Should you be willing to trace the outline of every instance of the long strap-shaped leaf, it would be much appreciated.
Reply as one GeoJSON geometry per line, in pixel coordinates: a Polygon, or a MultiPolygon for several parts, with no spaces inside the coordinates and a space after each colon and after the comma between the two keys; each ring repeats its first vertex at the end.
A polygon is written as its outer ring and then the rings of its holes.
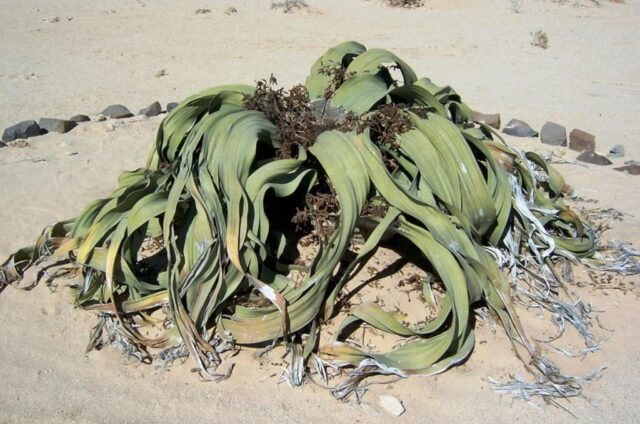
{"type": "MultiPolygon", "coordinates": [[[[326,289],[335,267],[342,257],[348,246],[369,189],[369,183],[364,166],[352,141],[354,136],[334,131],[321,134],[310,152],[318,159],[335,189],[340,205],[340,223],[318,262],[317,272],[311,275],[291,296],[291,300],[287,308],[290,331],[296,331],[310,323],[318,315],[326,289]]],[[[278,336],[278,322],[277,313],[268,312],[260,316],[240,316],[236,315],[230,319],[222,320],[222,328],[230,333],[237,342],[249,344],[272,340],[278,336]]]]}

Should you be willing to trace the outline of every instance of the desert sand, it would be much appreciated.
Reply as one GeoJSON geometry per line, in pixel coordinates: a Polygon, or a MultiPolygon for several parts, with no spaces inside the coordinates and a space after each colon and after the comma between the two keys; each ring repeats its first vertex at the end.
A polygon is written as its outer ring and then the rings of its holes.
{"type": "MultiPolygon", "coordinates": [[[[122,103],[134,112],[158,99],[164,106],[210,86],[229,83],[250,83],[273,73],[284,87],[304,81],[311,63],[329,47],[348,39],[392,50],[408,62],[420,76],[429,76],[435,83],[452,85],[474,109],[502,114],[503,124],[512,118],[522,119],[538,129],[548,120],[596,134],[598,151],[605,153],[615,144],[624,144],[627,156],[614,160],[614,167],[630,159],[640,160],[640,106],[635,96],[640,95],[640,1],[630,0],[623,3],[525,0],[518,14],[507,0],[427,0],[421,9],[393,9],[376,0],[308,1],[310,8],[289,13],[270,9],[270,1],[159,1],[1,0],[0,11],[0,129],[22,120],[44,117],[66,118],[79,113],[94,115],[110,104],[122,103]],[[531,46],[532,33],[540,29],[549,35],[549,49],[531,46]],[[231,5],[238,10],[234,15],[222,13],[231,5]],[[197,8],[209,8],[212,13],[194,14],[197,8]],[[162,68],[167,75],[155,77],[162,68]]],[[[510,374],[526,375],[503,332],[480,325],[477,346],[467,362],[437,377],[413,378],[370,388],[361,404],[336,402],[328,392],[310,384],[298,390],[277,382],[282,370],[275,364],[260,364],[248,350],[232,360],[236,366],[231,378],[221,383],[201,383],[187,364],[158,372],[153,366],[125,364],[121,355],[112,349],[84,354],[89,332],[95,321],[93,314],[73,309],[65,280],[54,294],[43,285],[29,292],[10,287],[0,293],[0,422],[361,422],[571,422],[571,415],[557,407],[538,408],[492,392],[486,378],[508,379],[510,374]],[[379,406],[380,394],[390,394],[402,400],[407,412],[394,419],[379,406]]],[[[51,134],[29,139],[26,146],[0,148],[0,258],[33,241],[43,226],[75,215],[88,201],[110,193],[120,172],[142,166],[163,115],[149,119],[131,118],[114,123],[88,122],[65,134],[51,134]]],[[[640,298],[632,292],[586,288],[571,288],[598,311],[601,324],[615,331],[602,349],[583,360],[565,361],[568,370],[583,374],[604,363],[609,366],[601,379],[584,387],[586,398],[562,403],[584,423],[639,422],[640,408],[636,400],[640,387],[640,298]]],[[[613,222],[606,236],[640,245],[640,177],[617,172],[611,168],[568,163],[556,165],[580,195],[627,214],[622,222],[613,222]]],[[[552,151],[570,161],[578,154],[570,150],[541,145],[538,140],[507,137],[509,144],[543,152],[552,151]]],[[[535,314],[524,314],[522,319],[534,329],[541,325],[535,314]]],[[[630,287],[640,283],[637,276],[619,280],[630,287]]]]}

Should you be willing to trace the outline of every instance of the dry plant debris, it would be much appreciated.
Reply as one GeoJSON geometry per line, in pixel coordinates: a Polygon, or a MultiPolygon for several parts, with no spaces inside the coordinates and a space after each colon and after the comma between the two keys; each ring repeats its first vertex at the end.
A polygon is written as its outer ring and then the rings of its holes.
{"type": "Polygon", "coordinates": [[[539,47],[543,49],[547,49],[549,46],[549,38],[547,33],[541,30],[539,30],[534,33],[532,33],[532,40],[531,44],[536,47],[539,47]]]}

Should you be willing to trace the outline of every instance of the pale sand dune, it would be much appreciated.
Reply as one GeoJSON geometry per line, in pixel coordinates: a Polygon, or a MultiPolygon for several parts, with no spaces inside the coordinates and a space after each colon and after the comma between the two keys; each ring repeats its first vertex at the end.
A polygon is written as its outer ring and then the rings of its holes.
{"type": "MultiPolygon", "coordinates": [[[[596,134],[599,150],[605,152],[614,144],[624,143],[628,159],[640,159],[640,103],[640,54],[640,1],[628,0],[623,4],[581,7],[525,0],[522,12],[514,15],[507,0],[427,1],[424,9],[394,10],[372,1],[309,1],[314,11],[288,14],[269,9],[270,1],[182,1],[4,1],[0,1],[0,129],[24,119],[46,116],[65,118],[78,113],[95,114],[111,103],[124,103],[134,112],[157,99],[164,104],[213,85],[235,82],[249,83],[273,73],[284,86],[303,81],[312,62],[329,46],[349,38],[395,51],[420,74],[456,88],[470,105],[486,112],[502,112],[503,124],[515,116],[538,128],[548,119],[596,134]],[[549,33],[550,49],[531,47],[531,32],[541,29],[549,33]],[[222,13],[229,4],[239,9],[232,17],[222,13]],[[195,9],[210,8],[211,14],[194,15],[195,9]],[[168,71],[165,77],[154,77],[159,68],[168,71]],[[58,24],[41,21],[59,15],[58,24]]],[[[417,378],[371,388],[362,406],[334,402],[329,393],[312,385],[296,390],[277,382],[281,369],[272,365],[262,367],[247,352],[232,360],[237,364],[232,377],[221,384],[200,383],[187,364],[159,374],[150,366],[124,366],[120,355],[111,349],[83,354],[94,315],[73,310],[68,291],[62,287],[53,295],[43,286],[29,292],[8,288],[0,296],[0,422],[228,422],[388,422],[391,418],[378,406],[378,394],[392,394],[401,399],[408,410],[397,422],[564,422],[572,418],[558,408],[537,409],[494,394],[484,379],[489,376],[500,379],[524,370],[502,332],[480,327],[477,347],[467,363],[435,378],[417,378]]],[[[130,121],[108,132],[102,123],[84,123],[66,135],[52,134],[29,140],[29,147],[0,148],[0,258],[33,240],[45,224],[74,215],[89,201],[112,190],[119,172],[143,165],[161,117],[130,121]]],[[[609,366],[602,379],[588,386],[585,393],[594,404],[577,399],[566,405],[584,422],[639,422],[640,408],[635,399],[640,388],[639,299],[632,294],[593,292],[586,288],[578,292],[600,309],[603,324],[616,330],[602,351],[583,361],[564,361],[569,371],[586,372],[604,362],[609,366]]],[[[640,178],[601,168],[563,165],[558,167],[580,194],[632,215],[607,234],[640,245],[640,178]]],[[[546,151],[538,143],[509,138],[515,145],[546,151]]],[[[535,315],[524,316],[531,328],[542,328],[535,315]]]]}

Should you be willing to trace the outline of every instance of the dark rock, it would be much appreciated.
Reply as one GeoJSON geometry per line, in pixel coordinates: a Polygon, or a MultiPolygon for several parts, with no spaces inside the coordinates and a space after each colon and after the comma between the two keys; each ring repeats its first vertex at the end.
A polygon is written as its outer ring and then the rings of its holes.
{"type": "Polygon", "coordinates": [[[71,121],[78,122],[76,123],[82,122],[86,122],[91,121],[91,118],[89,116],[81,114],[78,114],[68,119],[71,121]]]}
{"type": "Polygon", "coordinates": [[[580,161],[592,164],[599,165],[609,165],[613,163],[605,157],[598,154],[592,151],[585,151],[579,155],[576,159],[580,161]]]}
{"type": "Polygon", "coordinates": [[[167,112],[170,112],[178,106],[178,103],[176,102],[171,102],[167,104],[166,108],[167,112]]]}
{"type": "Polygon", "coordinates": [[[24,139],[32,137],[41,135],[41,130],[38,124],[33,120],[27,120],[6,128],[3,133],[2,138],[2,142],[10,142],[19,139],[24,139]]]}
{"type": "Polygon", "coordinates": [[[518,137],[534,137],[538,136],[538,132],[529,126],[526,122],[517,119],[513,119],[503,128],[502,132],[506,134],[518,137]]]}
{"type": "Polygon", "coordinates": [[[100,113],[107,117],[117,119],[132,117],[133,115],[125,106],[117,104],[109,106],[100,113]]]}
{"type": "Polygon", "coordinates": [[[142,109],[138,112],[138,115],[142,115],[150,117],[159,115],[162,111],[162,108],[159,102],[156,101],[147,107],[142,109]]]}
{"type": "Polygon", "coordinates": [[[577,129],[573,129],[570,134],[569,148],[575,151],[581,152],[588,151],[594,152],[595,148],[595,136],[591,134],[584,131],[577,129]]]}
{"type": "Polygon", "coordinates": [[[499,130],[501,125],[501,118],[500,114],[485,114],[472,110],[472,120],[477,122],[481,122],[491,127],[499,130]]]}
{"type": "Polygon", "coordinates": [[[623,172],[626,172],[632,175],[640,175],[640,165],[635,163],[631,163],[633,164],[628,164],[624,166],[616,168],[614,168],[615,170],[623,172]]]}
{"type": "Polygon", "coordinates": [[[625,153],[625,149],[623,145],[621,144],[617,144],[619,145],[616,145],[611,148],[607,157],[612,158],[619,158],[624,157],[625,153]]]}
{"type": "Polygon", "coordinates": [[[555,146],[567,146],[567,137],[566,128],[561,125],[553,122],[546,122],[542,128],[540,134],[540,138],[542,143],[555,146]]]}
{"type": "Polygon", "coordinates": [[[200,8],[195,10],[195,14],[206,14],[211,13],[211,10],[209,9],[204,8],[200,8]]]}
{"type": "Polygon", "coordinates": [[[66,133],[70,131],[77,126],[77,122],[70,120],[63,120],[51,118],[41,118],[39,121],[40,128],[49,132],[66,133]]]}

